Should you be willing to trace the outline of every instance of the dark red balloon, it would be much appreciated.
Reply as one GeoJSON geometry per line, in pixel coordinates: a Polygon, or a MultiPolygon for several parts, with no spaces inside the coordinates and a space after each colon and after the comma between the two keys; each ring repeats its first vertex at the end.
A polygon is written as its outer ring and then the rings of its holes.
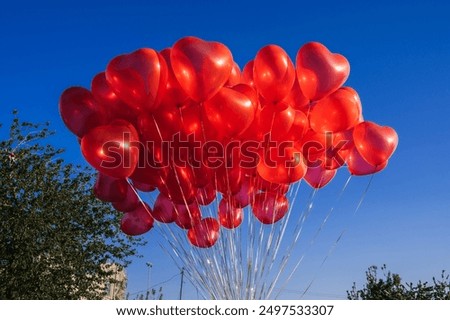
{"type": "Polygon", "coordinates": [[[308,99],[316,101],[321,99],[335,91],[344,84],[349,75],[350,70],[350,66],[346,58],[339,54],[333,54],[323,45],[317,42],[310,42],[301,47],[297,54],[296,61],[296,66],[297,76],[301,90],[308,99]]]}
{"type": "Polygon", "coordinates": [[[213,218],[209,217],[203,219],[198,223],[189,229],[187,236],[190,243],[194,246],[201,248],[208,248],[214,245],[217,241],[219,237],[219,233],[220,227],[219,222],[213,218]]]}
{"type": "Polygon", "coordinates": [[[246,178],[242,179],[242,182],[240,190],[232,196],[234,206],[239,208],[243,208],[249,205],[254,192],[254,180],[246,177],[246,178]]]}
{"type": "Polygon", "coordinates": [[[100,112],[98,105],[90,91],[81,87],[72,87],[65,90],[62,94],[59,101],[59,108],[62,119],[65,124],[70,131],[79,137],[83,137],[87,132],[96,127],[103,124],[102,115],[100,112]]]}
{"type": "Polygon", "coordinates": [[[137,208],[141,203],[136,190],[130,185],[128,184],[125,198],[119,201],[111,203],[116,210],[123,212],[128,212],[133,210],[137,208]]]}
{"type": "Polygon", "coordinates": [[[225,198],[227,197],[221,199],[218,209],[218,216],[220,224],[224,227],[228,229],[233,229],[237,227],[242,223],[243,217],[243,209],[234,205],[233,198],[225,198]]]}
{"type": "Polygon", "coordinates": [[[152,215],[154,219],[160,222],[166,223],[170,223],[175,221],[177,217],[177,214],[175,210],[175,207],[171,200],[164,195],[165,194],[160,193],[156,199],[155,203],[154,204],[152,215]]]}
{"type": "Polygon", "coordinates": [[[276,103],[281,101],[288,96],[293,86],[295,79],[295,69],[291,60],[285,51],[280,47],[276,45],[268,45],[259,50],[254,60],[253,77],[255,85],[259,93],[270,103],[276,103]]]}
{"type": "Polygon", "coordinates": [[[151,192],[155,190],[157,190],[156,189],[155,185],[150,184],[141,182],[136,180],[132,180],[133,187],[140,191],[145,192],[151,192]]]}
{"type": "Polygon", "coordinates": [[[168,75],[168,68],[165,59],[157,51],[147,48],[142,48],[131,53],[118,56],[111,60],[106,69],[106,79],[115,92],[124,102],[138,110],[147,110],[152,111],[156,109],[161,102],[166,90],[168,75]]]}
{"type": "Polygon", "coordinates": [[[213,185],[213,183],[210,183],[205,186],[200,188],[198,188],[196,198],[197,203],[200,205],[208,205],[210,204],[215,200],[216,196],[216,191],[213,185]]]}
{"type": "Polygon", "coordinates": [[[188,166],[182,166],[172,165],[167,175],[162,182],[158,187],[161,193],[162,193],[172,200],[175,203],[183,204],[187,203],[191,203],[195,200],[197,189],[194,184],[195,180],[193,174],[192,168],[188,166]]]}
{"type": "Polygon", "coordinates": [[[176,42],[172,48],[170,59],[174,73],[180,85],[190,98],[198,102],[202,102],[207,100],[214,96],[227,81],[233,68],[233,60],[231,52],[224,44],[217,42],[210,42],[194,37],[184,37],[176,42]]]}
{"type": "Polygon", "coordinates": [[[364,121],[356,126],[353,131],[353,137],[354,143],[359,153],[365,161],[372,165],[377,166],[384,164],[389,159],[396,149],[398,142],[398,136],[396,132],[393,128],[385,126],[381,126],[375,123],[367,121],[364,121]]]}
{"type": "Polygon", "coordinates": [[[132,211],[128,212],[122,217],[120,227],[122,231],[126,234],[131,236],[135,236],[143,234],[149,231],[153,227],[154,221],[151,215],[151,210],[149,206],[145,203],[141,203],[137,208],[132,211]]]}
{"type": "Polygon", "coordinates": [[[264,192],[255,195],[252,205],[252,210],[254,215],[261,223],[266,224],[272,224],[278,221],[283,218],[288,211],[289,205],[288,200],[285,195],[268,192],[264,192]]]}
{"type": "Polygon", "coordinates": [[[125,178],[130,176],[135,169],[138,162],[139,151],[137,147],[139,143],[139,137],[137,132],[133,126],[127,122],[122,120],[117,120],[110,124],[97,127],[88,132],[81,140],[81,151],[86,160],[98,171],[115,178],[125,178]]]}
{"type": "Polygon", "coordinates": [[[115,202],[119,201],[124,200],[127,194],[128,184],[125,178],[120,179],[111,177],[106,175],[99,172],[97,175],[96,181],[94,186],[93,191],[95,195],[99,200],[107,202],[115,202]]]}
{"type": "Polygon", "coordinates": [[[199,223],[201,219],[201,212],[199,206],[195,201],[190,204],[175,204],[175,209],[176,217],[175,222],[180,228],[185,229],[189,229],[199,223]]]}

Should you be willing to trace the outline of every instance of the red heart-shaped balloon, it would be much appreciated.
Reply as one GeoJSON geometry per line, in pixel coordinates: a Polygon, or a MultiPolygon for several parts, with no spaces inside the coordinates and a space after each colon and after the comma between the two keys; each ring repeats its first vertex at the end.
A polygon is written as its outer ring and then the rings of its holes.
{"type": "Polygon", "coordinates": [[[209,100],[205,101],[203,105],[204,119],[210,123],[217,130],[222,130],[225,136],[232,137],[238,135],[247,129],[251,124],[255,116],[256,108],[257,107],[247,95],[231,88],[223,87],[219,91],[214,97],[209,100]]]}
{"type": "Polygon", "coordinates": [[[288,210],[289,206],[288,200],[284,194],[278,194],[270,192],[263,192],[255,195],[254,200],[252,204],[252,210],[254,215],[261,223],[266,224],[272,224],[278,221],[284,217],[288,210]]]}
{"type": "Polygon", "coordinates": [[[284,146],[282,144],[272,147],[265,151],[257,166],[257,171],[260,176],[269,182],[281,184],[289,184],[300,180],[305,174],[307,169],[306,162],[303,158],[303,156],[299,150],[295,147],[291,141],[287,141],[284,146]]]}
{"type": "Polygon", "coordinates": [[[127,182],[127,190],[125,198],[119,201],[111,203],[116,210],[123,212],[128,212],[132,211],[138,207],[141,203],[136,190],[129,184],[127,182]]]}
{"type": "Polygon", "coordinates": [[[308,98],[307,99],[301,90],[297,77],[294,82],[293,86],[289,93],[284,100],[286,102],[290,105],[297,110],[300,110],[304,112],[308,111],[309,102],[310,102],[308,98]]]}
{"type": "Polygon", "coordinates": [[[219,237],[219,232],[220,226],[218,221],[213,218],[209,217],[203,219],[198,223],[189,229],[187,236],[190,243],[195,246],[201,248],[209,248],[215,244],[219,237]]]}
{"type": "Polygon", "coordinates": [[[289,184],[285,184],[273,183],[268,181],[264,179],[257,173],[256,173],[253,179],[253,184],[255,188],[261,191],[268,192],[270,192],[278,194],[286,194],[289,189],[289,184]]]}
{"type": "Polygon", "coordinates": [[[170,223],[175,221],[177,217],[177,215],[173,202],[163,194],[161,193],[160,192],[156,199],[154,205],[152,215],[155,220],[165,223],[170,223]]]}
{"type": "Polygon", "coordinates": [[[125,178],[130,176],[133,172],[138,162],[139,151],[137,147],[139,143],[139,137],[137,132],[133,126],[127,122],[122,120],[117,120],[110,124],[97,127],[88,132],[81,140],[81,151],[86,160],[98,171],[115,178],[125,178]]]}
{"type": "Polygon", "coordinates": [[[339,54],[333,54],[323,45],[317,42],[311,42],[302,46],[297,53],[296,64],[297,77],[303,94],[309,99],[314,101],[319,100],[335,91],[342,86],[349,76],[350,68],[348,60],[343,56],[339,54]]]}
{"type": "Polygon", "coordinates": [[[125,199],[127,193],[128,185],[126,179],[119,179],[108,176],[99,172],[97,176],[93,191],[96,197],[101,200],[107,202],[117,202],[125,199]]]}
{"type": "Polygon", "coordinates": [[[103,122],[102,118],[103,118],[98,105],[90,91],[81,87],[72,87],[65,90],[62,94],[59,101],[59,109],[63,121],[69,130],[79,137],[82,137],[91,129],[102,124],[103,122]]]}
{"type": "Polygon", "coordinates": [[[116,94],[125,102],[138,110],[148,110],[153,111],[158,107],[165,93],[168,76],[168,68],[164,58],[155,50],[146,48],[142,48],[129,54],[124,54],[116,57],[109,62],[106,69],[106,78],[116,94]]]}
{"type": "Polygon", "coordinates": [[[396,132],[393,128],[385,126],[381,126],[375,123],[367,121],[365,121],[354,127],[353,136],[354,143],[359,153],[366,162],[374,166],[378,166],[386,162],[391,156],[395,150],[398,144],[398,136],[396,132]]]}
{"type": "Polygon", "coordinates": [[[207,100],[216,94],[229,78],[233,67],[233,60],[231,52],[224,44],[217,42],[210,42],[194,37],[184,37],[176,42],[173,47],[171,53],[171,62],[174,73],[179,83],[188,96],[197,102],[202,102],[207,100]]]}
{"type": "Polygon", "coordinates": [[[205,187],[198,188],[196,198],[197,203],[200,205],[208,205],[214,201],[216,197],[216,191],[214,187],[213,183],[210,183],[204,186],[205,187]]]}
{"type": "Polygon", "coordinates": [[[199,223],[201,219],[201,212],[198,204],[195,201],[189,204],[174,204],[175,212],[176,215],[175,222],[180,228],[185,229],[189,229],[199,223]]]}
{"type": "Polygon", "coordinates": [[[232,87],[241,83],[241,71],[238,64],[235,61],[233,64],[233,67],[231,71],[230,76],[225,84],[225,86],[230,87],[232,87]]]}
{"type": "Polygon", "coordinates": [[[228,229],[233,229],[237,227],[242,223],[243,217],[243,209],[235,206],[233,198],[223,197],[220,202],[218,209],[218,216],[220,224],[224,227],[228,229]]]}
{"type": "Polygon", "coordinates": [[[357,93],[354,89],[347,87],[341,88],[319,101],[311,109],[309,118],[310,122],[310,127],[316,132],[337,132],[346,130],[351,128],[359,122],[361,111],[361,106],[359,97],[357,93]]]}
{"type": "Polygon", "coordinates": [[[254,192],[254,180],[249,177],[245,177],[242,181],[241,187],[240,189],[236,194],[232,195],[233,204],[234,206],[239,208],[243,208],[249,205],[254,192]]]}
{"type": "Polygon", "coordinates": [[[268,45],[259,50],[254,60],[253,77],[255,85],[259,93],[269,102],[276,103],[288,96],[293,86],[295,79],[295,68],[287,53],[280,47],[276,45],[268,45]]]}
{"type": "Polygon", "coordinates": [[[104,114],[106,114],[108,121],[116,119],[122,119],[134,123],[138,114],[139,110],[129,105],[124,102],[116,95],[114,91],[108,83],[104,72],[101,72],[94,77],[91,83],[91,90],[93,95],[95,99],[98,103],[104,114]]]}
{"type": "Polygon", "coordinates": [[[250,60],[244,67],[242,71],[242,75],[241,77],[242,83],[246,84],[254,88],[255,86],[254,80],[253,78],[254,60],[250,60]]]}
{"type": "Polygon", "coordinates": [[[368,163],[359,153],[356,147],[349,150],[346,160],[349,172],[353,175],[360,176],[376,173],[384,169],[388,165],[388,160],[387,160],[379,165],[373,165],[368,163]]]}
{"type": "Polygon", "coordinates": [[[154,221],[151,215],[151,210],[149,206],[145,203],[141,203],[138,207],[132,211],[128,212],[122,217],[120,227],[122,231],[126,234],[131,236],[135,236],[143,234],[149,231],[153,227],[154,221]]]}
{"type": "Polygon", "coordinates": [[[187,94],[181,87],[173,71],[171,60],[170,58],[172,49],[170,48],[166,48],[159,53],[164,57],[168,67],[168,79],[166,85],[166,91],[163,100],[162,105],[172,105],[179,106],[183,104],[188,98],[187,94]]]}
{"type": "Polygon", "coordinates": [[[319,167],[309,167],[304,177],[305,181],[312,187],[316,189],[322,188],[323,187],[329,183],[334,177],[336,173],[335,169],[331,170],[327,170],[323,167],[321,166],[317,166],[319,167]]]}

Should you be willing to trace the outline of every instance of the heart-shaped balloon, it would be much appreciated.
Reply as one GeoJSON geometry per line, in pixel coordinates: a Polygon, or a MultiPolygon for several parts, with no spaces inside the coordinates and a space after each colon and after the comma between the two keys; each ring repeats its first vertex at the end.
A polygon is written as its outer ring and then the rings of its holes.
{"type": "Polygon", "coordinates": [[[253,179],[253,182],[254,188],[258,189],[258,190],[266,192],[270,192],[278,194],[286,194],[289,189],[289,184],[285,184],[273,183],[263,179],[257,172],[253,179]]]}
{"type": "Polygon", "coordinates": [[[255,116],[256,108],[257,106],[253,104],[251,99],[245,94],[231,88],[223,87],[219,91],[214,97],[204,103],[204,119],[210,123],[210,125],[216,128],[216,130],[222,130],[227,137],[233,137],[245,131],[251,124],[255,116]]]}
{"type": "Polygon", "coordinates": [[[306,113],[310,100],[307,98],[305,96],[301,90],[297,77],[294,82],[293,86],[286,98],[283,100],[286,102],[290,105],[297,110],[298,110],[302,111],[306,113]]]}
{"type": "Polygon", "coordinates": [[[225,84],[225,86],[230,87],[232,87],[236,85],[241,84],[241,71],[238,64],[235,61],[233,64],[233,67],[231,71],[230,76],[225,84]]]}
{"type": "Polygon", "coordinates": [[[289,205],[288,200],[284,194],[278,194],[270,192],[263,192],[255,195],[252,205],[252,210],[254,215],[261,223],[266,224],[272,224],[278,221],[284,217],[288,210],[289,205]]]}
{"type": "Polygon", "coordinates": [[[190,243],[195,246],[201,248],[208,248],[214,245],[217,241],[219,237],[219,232],[220,226],[218,221],[213,218],[209,217],[203,219],[198,223],[189,229],[187,236],[190,243]]]}
{"type": "Polygon", "coordinates": [[[65,90],[62,94],[59,101],[59,108],[62,120],[70,131],[81,138],[90,130],[97,126],[103,124],[103,118],[98,105],[90,91],[81,87],[72,87],[65,90]]]}
{"type": "Polygon", "coordinates": [[[249,205],[251,201],[251,198],[254,192],[254,188],[253,181],[254,180],[249,177],[245,177],[242,180],[241,188],[240,189],[236,194],[232,195],[232,199],[234,207],[243,208],[249,205]]]}
{"type": "Polygon", "coordinates": [[[156,186],[155,185],[131,179],[133,187],[137,190],[144,192],[152,192],[156,190],[156,186]]]}
{"type": "Polygon", "coordinates": [[[316,103],[312,109],[309,117],[311,129],[317,132],[325,133],[328,132],[337,132],[346,130],[352,128],[359,122],[361,111],[361,106],[358,94],[354,89],[347,87],[341,88],[316,103]]]}
{"type": "Polygon", "coordinates": [[[159,193],[159,194],[156,199],[154,205],[152,215],[154,219],[160,222],[166,223],[170,223],[175,221],[177,217],[177,213],[176,213],[174,205],[170,199],[166,197],[163,193],[159,193]]]}
{"type": "Polygon", "coordinates": [[[218,209],[218,216],[220,224],[224,227],[228,229],[233,229],[237,227],[242,223],[243,219],[243,209],[235,206],[232,198],[223,197],[220,202],[218,209]]]}
{"type": "Polygon", "coordinates": [[[132,211],[138,207],[141,203],[136,190],[129,184],[127,186],[127,190],[125,198],[119,201],[111,203],[116,210],[123,212],[128,212],[132,211]]]}
{"type": "Polygon", "coordinates": [[[242,71],[242,77],[241,75],[242,83],[243,83],[248,85],[252,87],[256,87],[255,86],[253,75],[254,64],[254,60],[250,60],[244,67],[242,71]]]}
{"type": "Polygon", "coordinates": [[[257,112],[258,120],[257,118],[258,124],[259,135],[266,139],[270,136],[270,140],[276,142],[285,141],[288,134],[294,122],[296,110],[291,107],[283,102],[276,105],[270,104],[264,106],[258,116],[257,112]],[[282,109],[279,107],[284,104],[287,108],[282,109]]]}
{"type": "Polygon", "coordinates": [[[141,203],[138,207],[132,211],[128,212],[122,217],[120,227],[122,231],[126,234],[131,236],[135,236],[143,234],[149,231],[153,227],[154,221],[151,215],[151,210],[147,203],[141,203]]]}
{"type": "Polygon", "coordinates": [[[81,140],[81,151],[86,160],[98,171],[115,178],[125,178],[130,176],[135,169],[138,162],[139,150],[138,151],[139,137],[137,132],[133,126],[127,122],[122,120],[117,120],[110,124],[97,127],[88,132],[81,140]]]}
{"type": "Polygon", "coordinates": [[[297,53],[296,64],[297,77],[303,94],[309,99],[315,101],[321,99],[335,91],[342,86],[349,76],[350,68],[348,60],[343,56],[339,54],[332,54],[324,45],[317,42],[311,42],[302,46],[297,53]]]}
{"type": "Polygon", "coordinates": [[[111,60],[107,66],[106,71],[106,79],[117,95],[126,103],[138,110],[146,110],[153,111],[158,107],[165,93],[168,76],[168,68],[164,58],[154,49],[143,48],[131,53],[118,56],[111,60]]]}
{"type": "Polygon", "coordinates": [[[162,182],[158,187],[159,191],[163,193],[175,203],[182,204],[191,203],[195,200],[197,189],[194,184],[195,180],[192,168],[188,166],[182,166],[172,165],[169,170],[165,178],[162,182]]]}
{"type": "Polygon", "coordinates": [[[276,103],[281,101],[288,96],[293,86],[295,79],[295,68],[291,60],[285,51],[280,47],[276,45],[268,45],[259,50],[254,60],[253,77],[255,85],[259,93],[270,103],[276,103]]]}
{"type": "Polygon", "coordinates": [[[366,162],[374,166],[379,166],[386,162],[391,156],[395,150],[398,144],[398,136],[396,132],[393,128],[385,126],[381,126],[375,123],[367,121],[365,121],[354,127],[353,136],[354,143],[359,153],[366,162]]]}
{"type": "Polygon", "coordinates": [[[205,206],[211,204],[216,198],[216,191],[214,187],[213,183],[210,183],[204,186],[205,187],[198,188],[196,198],[196,200],[199,205],[203,205],[205,206]]]}
{"type": "Polygon", "coordinates": [[[229,79],[233,66],[233,60],[231,52],[224,44],[217,42],[210,42],[194,37],[184,37],[176,42],[173,47],[171,53],[171,62],[174,73],[179,83],[188,96],[197,102],[202,102],[207,100],[214,96],[227,81],[229,79]]]}
{"type": "Polygon", "coordinates": [[[97,176],[95,184],[93,188],[93,191],[96,197],[102,201],[109,202],[117,202],[125,199],[126,195],[127,195],[128,183],[125,179],[119,179],[108,176],[99,172],[97,176]]]}
{"type": "Polygon", "coordinates": [[[101,72],[94,77],[91,83],[91,90],[94,97],[102,111],[106,115],[108,122],[117,119],[122,119],[130,122],[131,123],[135,123],[137,115],[139,110],[129,105],[128,105],[119,98],[107,82],[105,72],[101,72]]]}
{"type": "Polygon", "coordinates": [[[189,229],[199,223],[201,219],[201,212],[197,202],[193,202],[189,204],[174,204],[176,216],[175,222],[180,228],[185,229],[189,229]]]}
{"type": "Polygon", "coordinates": [[[376,173],[384,169],[388,165],[388,160],[387,160],[379,165],[373,165],[368,163],[359,153],[356,147],[349,150],[346,160],[349,172],[353,175],[357,176],[361,176],[376,173]]]}
{"type": "Polygon", "coordinates": [[[173,71],[170,55],[171,55],[172,48],[166,48],[159,53],[164,57],[168,67],[168,79],[166,85],[166,91],[163,100],[162,105],[170,105],[181,106],[188,98],[187,94],[181,87],[173,71]]]}
{"type": "Polygon", "coordinates": [[[288,142],[284,145],[280,144],[265,151],[260,161],[257,166],[257,172],[262,178],[272,183],[285,184],[289,184],[300,180],[305,174],[307,169],[305,161],[301,152],[294,147],[292,142],[288,142]]]}
{"type": "Polygon", "coordinates": [[[329,183],[334,177],[336,173],[335,169],[331,170],[327,170],[323,167],[321,166],[317,166],[319,167],[309,167],[304,177],[304,180],[312,187],[316,189],[322,188],[323,187],[329,183]]]}

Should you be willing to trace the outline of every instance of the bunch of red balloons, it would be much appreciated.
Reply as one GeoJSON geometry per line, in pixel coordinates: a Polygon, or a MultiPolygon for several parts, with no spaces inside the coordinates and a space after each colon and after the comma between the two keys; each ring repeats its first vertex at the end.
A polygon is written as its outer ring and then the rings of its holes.
{"type": "Polygon", "coordinates": [[[231,229],[239,226],[243,219],[243,208],[250,206],[255,217],[263,224],[273,224],[287,214],[289,203],[286,194],[291,184],[303,179],[313,188],[321,188],[331,181],[340,167],[346,166],[352,175],[372,174],[385,168],[398,143],[398,138],[394,129],[363,120],[360,100],[356,90],[343,86],[349,75],[350,68],[346,57],[331,52],[322,44],[315,42],[304,44],[297,53],[295,65],[281,46],[269,45],[259,50],[254,59],[246,64],[242,71],[234,61],[230,51],[223,43],[206,41],[192,36],[179,39],[172,47],[161,51],[145,48],[113,58],[104,70],[93,78],[91,88],[72,87],[64,91],[60,99],[60,113],[65,124],[79,139],[83,156],[98,172],[94,192],[99,200],[111,202],[114,208],[124,213],[120,228],[128,235],[143,234],[152,228],[155,220],[164,223],[175,223],[186,232],[191,245],[204,248],[212,246],[217,241],[221,228],[231,229]],[[201,207],[212,203],[218,195],[219,204],[216,217],[203,217],[201,207]],[[141,200],[140,193],[158,189],[159,193],[153,207],[141,200]]]}

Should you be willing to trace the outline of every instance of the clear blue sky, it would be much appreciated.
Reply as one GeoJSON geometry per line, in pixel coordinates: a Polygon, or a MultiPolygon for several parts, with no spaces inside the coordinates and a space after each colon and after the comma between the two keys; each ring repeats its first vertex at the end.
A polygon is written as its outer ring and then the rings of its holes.
{"type": "MultiPolygon", "coordinates": [[[[103,69],[112,57],[144,46],[159,50],[172,45],[179,38],[190,35],[225,43],[232,51],[236,62],[242,67],[262,46],[272,43],[282,46],[293,58],[301,45],[312,40],[322,42],[333,51],[344,54],[351,63],[351,74],[347,83],[358,91],[362,100],[365,118],[395,128],[399,135],[399,146],[387,169],[375,176],[363,205],[356,215],[345,214],[334,216],[315,246],[309,251],[304,264],[288,287],[293,292],[286,292],[284,298],[298,298],[301,290],[313,279],[313,285],[305,298],[344,298],[353,281],[363,284],[365,270],[372,264],[387,264],[390,269],[401,274],[408,281],[429,280],[443,269],[450,270],[450,172],[448,163],[450,158],[450,22],[450,5],[443,1],[345,1],[267,1],[246,2],[238,1],[78,1],[11,1],[3,3],[0,12],[0,122],[8,123],[12,108],[18,108],[23,119],[35,121],[49,121],[58,134],[51,142],[66,149],[67,161],[83,163],[76,140],[64,126],[59,116],[57,106],[59,95],[65,88],[75,85],[89,86],[92,77],[103,69]],[[322,268],[317,268],[342,230],[348,230],[322,268]]],[[[146,261],[153,261],[152,283],[168,279],[178,271],[160,250],[154,233],[149,236],[150,243],[140,251],[146,256],[135,261],[129,270],[129,288],[132,292],[145,289],[147,277],[146,261]]],[[[176,298],[179,277],[165,285],[166,298],[176,298]]],[[[332,190],[340,190],[342,183],[336,182],[328,187],[332,190]]],[[[188,287],[185,296],[195,298],[195,290],[188,287]]],[[[360,192],[351,197],[355,202],[359,200],[360,192]]]]}

